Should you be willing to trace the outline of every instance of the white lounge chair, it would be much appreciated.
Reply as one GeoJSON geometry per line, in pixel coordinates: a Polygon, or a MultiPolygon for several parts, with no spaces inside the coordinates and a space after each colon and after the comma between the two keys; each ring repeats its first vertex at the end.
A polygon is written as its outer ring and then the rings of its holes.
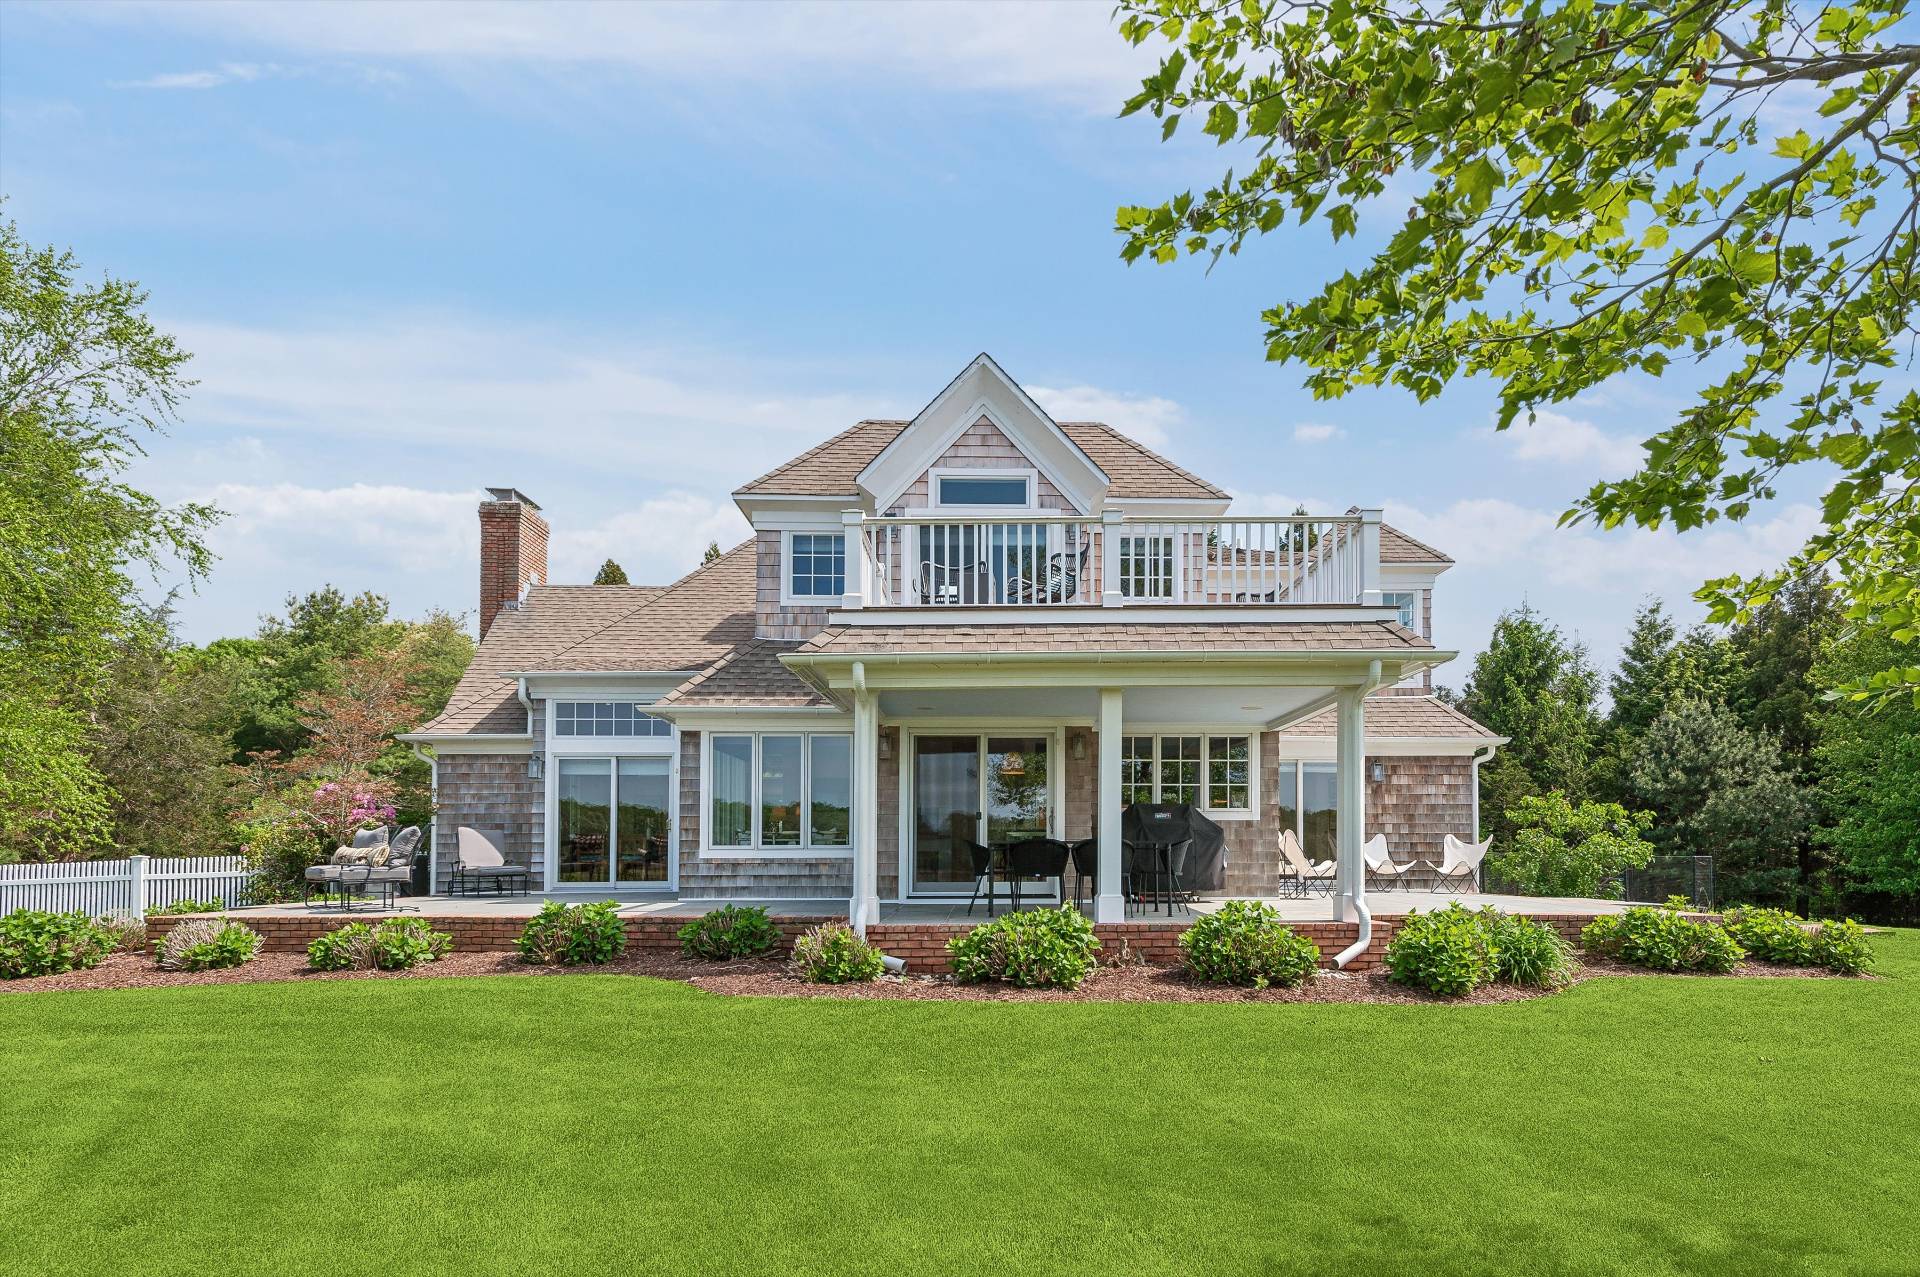
{"type": "Polygon", "coordinates": [[[1480,865],[1491,846],[1491,838],[1477,844],[1467,843],[1450,834],[1445,836],[1443,843],[1444,861],[1434,869],[1435,875],[1432,891],[1438,892],[1444,889],[1457,893],[1478,890],[1480,865]]]}
{"type": "Polygon", "coordinates": [[[448,874],[448,895],[472,893],[476,887],[490,887],[498,894],[517,885],[521,894],[527,894],[531,874],[526,866],[506,862],[502,849],[506,842],[506,831],[491,829],[483,830],[460,825],[456,835],[456,858],[448,874]]]}
{"type": "Polygon", "coordinates": [[[1369,879],[1369,887],[1391,888],[1408,882],[1413,871],[1423,866],[1425,862],[1418,860],[1403,864],[1394,861],[1389,850],[1385,835],[1376,833],[1363,844],[1362,853],[1369,879]]]}
{"type": "Polygon", "coordinates": [[[1282,829],[1280,836],[1280,847],[1283,859],[1283,871],[1290,870],[1285,876],[1303,895],[1318,888],[1330,894],[1335,880],[1337,869],[1333,861],[1309,863],[1292,829],[1282,829]]]}

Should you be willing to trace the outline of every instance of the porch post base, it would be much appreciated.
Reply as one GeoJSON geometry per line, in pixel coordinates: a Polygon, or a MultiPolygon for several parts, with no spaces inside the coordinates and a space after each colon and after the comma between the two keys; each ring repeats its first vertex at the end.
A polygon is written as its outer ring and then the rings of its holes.
{"type": "Polygon", "coordinates": [[[1125,919],[1125,896],[1118,894],[1102,894],[1095,897],[1094,904],[1094,921],[1098,924],[1122,923],[1125,919]]]}
{"type": "Polygon", "coordinates": [[[1334,921],[1345,922],[1357,921],[1359,915],[1354,903],[1355,897],[1353,891],[1343,891],[1337,894],[1335,901],[1334,921]]]}

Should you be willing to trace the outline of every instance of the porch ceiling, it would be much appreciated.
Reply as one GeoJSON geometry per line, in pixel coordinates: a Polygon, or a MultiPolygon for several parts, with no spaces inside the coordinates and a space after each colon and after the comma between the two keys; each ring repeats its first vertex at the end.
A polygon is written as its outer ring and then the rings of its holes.
{"type": "MultiPolygon", "coordinates": [[[[1171,724],[1262,727],[1322,701],[1334,689],[1330,687],[1128,687],[1123,692],[1123,721],[1130,726],[1171,724]]],[[[988,721],[1063,720],[1092,723],[1099,710],[1099,689],[1087,687],[1019,688],[916,689],[879,692],[880,714],[885,721],[958,719],[988,721]]]]}

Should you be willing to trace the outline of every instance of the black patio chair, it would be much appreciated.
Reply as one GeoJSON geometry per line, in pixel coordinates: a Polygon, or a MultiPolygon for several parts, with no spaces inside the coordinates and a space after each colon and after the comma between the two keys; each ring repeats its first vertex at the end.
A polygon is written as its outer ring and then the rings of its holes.
{"type": "Polygon", "coordinates": [[[1086,912],[1081,900],[1097,894],[1098,856],[1098,837],[1078,840],[1070,846],[1070,860],[1076,876],[1076,883],[1074,900],[1076,907],[1086,912]],[[1090,881],[1094,882],[1094,892],[1088,893],[1087,888],[1090,881]]]}
{"type": "Polygon", "coordinates": [[[974,893],[970,899],[967,911],[969,917],[984,888],[987,897],[988,917],[994,917],[994,881],[1000,870],[995,864],[992,849],[971,839],[955,836],[954,841],[957,847],[966,851],[970,858],[971,868],[975,881],[974,893]]]}
{"type": "Polygon", "coordinates": [[[1009,883],[1013,910],[1017,913],[1020,907],[1021,882],[1025,879],[1054,879],[1059,893],[1064,897],[1064,873],[1072,851],[1066,843],[1050,838],[1038,838],[1014,842],[1008,847],[1003,873],[1009,883]]]}

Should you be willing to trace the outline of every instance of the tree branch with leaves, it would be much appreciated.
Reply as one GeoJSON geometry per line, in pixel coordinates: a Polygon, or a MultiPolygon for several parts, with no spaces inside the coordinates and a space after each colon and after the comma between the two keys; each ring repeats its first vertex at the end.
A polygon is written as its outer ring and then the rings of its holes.
{"type": "Polygon", "coordinates": [[[1920,693],[1920,402],[1907,371],[1916,347],[1914,258],[1920,250],[1920,173],[1915,164],[1920,45],[1890,39],[1905,0],[1809,8],[1775,0],[1685,0],[1650,3],[1371,3],[1364,0],[1121,0],[1120,33],[1135,45],[1158,39],[1171,49],[1123,110],[1160,118],[1164,139],[1191,117],[1221,145],[1245,149],[1252,162],[1207,190],[1117,212],[1125,260],[1235,256],[1251,238],[1317,220],[1338,240],[1356,234],[1363,205],[1408,200],[1398,227],[1363,265],[1265,313],[1269,359],[1304,364],[1310,390],[1329,399],[1366,386],[1397,385],[1425,402],[1459,379],[1484,375],[1499,385],[1499,428],[1624,375],[1684,378],[1689,401],[1645,446],[1637,473],[1594,485],[1562,521],[1686,529],[1746,517],[1800,467],[1827,467],[1822,526],[1778,572],[1706,581],[1698,593],[1717,622],[1749,617],[1793,577],[1819,572],[1841,596],[1851,623],[1889,638],[1890,665],[1840,685],[1840,694],[1867,701],[1920,693]]]}

